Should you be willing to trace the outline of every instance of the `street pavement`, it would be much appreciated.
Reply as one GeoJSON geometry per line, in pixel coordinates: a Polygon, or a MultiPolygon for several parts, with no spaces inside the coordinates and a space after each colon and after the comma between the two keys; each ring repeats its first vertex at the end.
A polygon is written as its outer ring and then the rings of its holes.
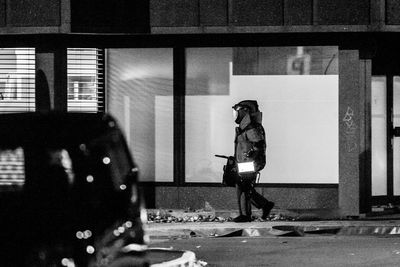
{"type": "Polygon", "coordinates": [[[339,266],[348,267],[362,266],[363,267],[389,267],[400,266],[400,239],[396,237],[352,236],[322,235],[315,235],[304,237],[261,237],[257,238],[239,237],[207,238],[194,238],[170,240],[151,245],[152,246],[164,247],[176,250],[188,250],[193,252],[197,260],[197,266],[202,266],[257,267],[265,266],[290,267],[311,267],[330,266],[335,267],[339,266]]]}
{"type": "Polygon", "coordinates": [[[302,214],[294,214],[293,211],[290,217],[288,212],[274,210],[268,220],[264,221],[255,216],[255,221],[242,223],[231,222],[231,218],[237,215],[235,211],[207,211],[189,212],[181,210],[148,210],[148,214],[162,214],[165,220],[153,220],[148,222],[145,226],[146,232],[150,240],[171,239],[195,237],[238,236],[254,237],[267,236],[299,236],[321,234],[350,235],[373,235],[380,236],[384,235],[395,236],[400,236],[400,214],[360,218],[353,218],[341,219],[324,215],[320,217],[317,211],[312,214],[308,211],[302,214]],[[197,218],[211,218],[216,218],[213,220],[200,220],[197,218]],[[175,218],[184,218],[182,221],[175,218]]]}
{"type": "MultiPolygon", "coordinates": [[[[339,218],[335,212],[329,212],[322,210],[296,212],[285,210],[274,209],[267,220],[262,220],[258,211],[254,213],[254,222],[236,223],[231,220],[238,215],[236,210],[227,210],[191,211],[168,209],[148,210],[148,222],[145,226],[146,234],[149,238],[150,247],[170,242],[190,240],[196,237],[208,238],[225,237],[227,243],[231,237],[243,237],[247,238],[258,237],[268,238],[276,236],[283,237],[318,237],[335,236],[339,238],[344,237],[364,237],[368,238],[379,237],[400,237],[400,213],[387,214],[379,216],[359,218],[339,218]]],[[[178,261],[191,263],[186,266],[205,266],[195,252],[186,250],[179,251],[183,255],[168,263],[164,262],[161,266],[185,266],[184,264],[174,264],[178,261]],[[184,259],[185,252],[187,257],[191,260],[184,259]]],[[[314,239],[306,239],[309,241],[314,239]]]]}

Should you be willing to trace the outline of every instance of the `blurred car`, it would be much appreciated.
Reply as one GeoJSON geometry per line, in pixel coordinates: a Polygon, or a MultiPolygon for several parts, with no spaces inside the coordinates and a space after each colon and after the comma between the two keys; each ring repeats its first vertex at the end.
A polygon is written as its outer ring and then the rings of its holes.
{"type": "Polygon", "coordinates": [[[144,253],[147,248],[143,225],[146,215],[137,184],[138,169],[134,163],[123,136],[115,120],[108,114],[58,113],[44,113],[0,114],[0,266],[148,266],[144,253]]]}

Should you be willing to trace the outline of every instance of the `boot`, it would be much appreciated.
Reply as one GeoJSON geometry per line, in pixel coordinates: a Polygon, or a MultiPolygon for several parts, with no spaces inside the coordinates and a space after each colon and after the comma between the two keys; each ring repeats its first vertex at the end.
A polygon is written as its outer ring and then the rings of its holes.
{"type": "Polygon", "coordinates": [[[260,194],[254,189],[252,189],[250,197],[251,197],[251,201],[254,206],[259,209],[262,209],[262,214],[261,218],[264,220],[268,217],[270,212],[274,206],[274,202],[268,201],[264,196],[260,194]]]}
{"type": "Polygon", "coordinates": [[[244,222],[251,222],[251,218],[248,216],[244,215],[240,215],[236,217],[233,220],[233,222],[239,223],[244,222]]]}
{"type": "Polygon", "coordinates": [[[270,212],[274,206],[274,202],[270,202],[270,200],[267,204],[262,207],[262,217],[260,217],[264,220],[269,216],[270,212]]]}
{"type": "Polygon", "coordinates": [[[261,209],[266,206],[269,202],[264,196],[259,193],[254,189],[250,191],[250,198],[251,202],[257,209],[261,209]]]}

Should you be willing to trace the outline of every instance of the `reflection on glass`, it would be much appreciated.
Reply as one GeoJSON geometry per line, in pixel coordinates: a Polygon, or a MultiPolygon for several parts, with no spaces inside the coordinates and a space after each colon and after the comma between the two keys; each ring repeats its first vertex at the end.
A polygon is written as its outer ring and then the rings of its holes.
{"type": "Polygon", "coordinates": [[[300,46],[296,47],[241,47],[233,48],[233,75],[338,75],[338,51],[337,47],[331,46],[314,46],[306,47],[300,46]]]}
{"type": "Polygon", "coordinates": [[[386,77],[372,77],[371,96],[371,135],[372,147],[371,151],[372,163],[371,169],[372,173],[371,183],[372,187],[372,196],[387,195],[387,147],[386,138],[387,134],[386,113],[386,98],[387,94],[386,89],[386,77]]]}
{"type": "Polygon", "coordinates": [[[232,119],[232,105],[242,100],[249,99],[257,100],[263,113],[263,125],[266,131],[267,141],[267,166],[261,173],[261,182],[274,183],[338,183],[338,66],[338,47],[237,47],[233,48],[186,48],[186,83],[185,112],[185,159],[186,182],[222,182],[222,167],[226,161],[214,157],[215,154],[233,155],[234,130],[236,126],[232,119]]]}
{"type": "Polygon", "coordinates": [[[108,111],[117,119],[124,130],[127,141],[140,171],[140,180],[145,181],[173,182],[173,66],[172,49],[167,48],[147,49],[108,49],[108,111]]]}

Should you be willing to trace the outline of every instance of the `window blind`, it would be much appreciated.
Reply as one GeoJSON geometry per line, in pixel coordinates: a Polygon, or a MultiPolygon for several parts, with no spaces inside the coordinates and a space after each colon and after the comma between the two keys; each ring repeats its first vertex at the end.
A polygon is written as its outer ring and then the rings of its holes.
{"type": "Polygon", "coordinates": [[[35,48],[0,48],[0,113],[32,112],[35,111],[35,48]]]}
{"type": "Polygon", "coordinates": [[[105,110],[104,91],[104,50],[95,48],[68,48],[67,58],[68,70],[68,100],[67,104],[69,112],[89,112],[93,113],[98,112],[102,112],[105,110]]]}

